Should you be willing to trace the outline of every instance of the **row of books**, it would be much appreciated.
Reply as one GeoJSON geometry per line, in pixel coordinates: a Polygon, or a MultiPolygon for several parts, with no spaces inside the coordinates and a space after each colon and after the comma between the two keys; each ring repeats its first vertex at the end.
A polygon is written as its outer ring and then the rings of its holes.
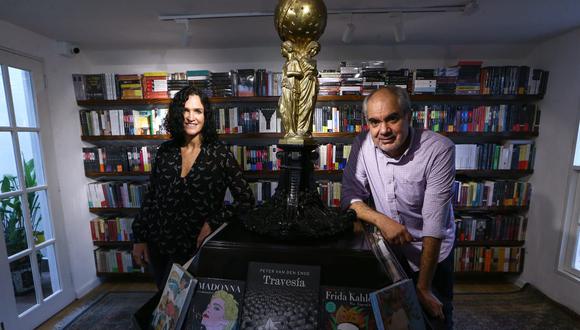
{"type": "MultiPolygon", "coordinates": [[[[528,141],[508,141],[505,145],[487,144],[456,144],[455,165],[457,169],[504,170],[508,169],[519,170],[532,170],[535,151],[534,145],[528,141]]],[[[85,172],[109,173],[122,172],[150,172],[157,148],[156,146],[133,146],[129,147],[117,146],[107,146],[103,147],[87,147],[82,149],[85,172]]],[[[276,145],[254,146],[228,145],[229,150],[231,151],[243,170],[248,171],[279,170],[281,162],[276,155],[281,150],[276,145]]],[[[339,170],[344,169],[351,151],[351,144],[334,143],[336,144],[322,144],[317,147],[318,157],[315,163],[315,168],[322,170],[339,170]]]]}
{"type": "Polygon", "coordinates": [[[465,182],[455,181],[453,185],[453,201],[455,206],[470,207],[496,207],[501,206],[505,207],[516,206],[528,206],[532,188],[531,183],[522,181],[507,181],[502,180],[496,181],[487,181],[481,182],[465,182]]]}
{"type": "Polygon", "coordinates": [[[128,251],[120,249],[106,249],[100,248],[94,251],[96,264],[97,272],[112,273],[125,273],[140,272],[140,269],[133,265],[132,254],[128,251]]]}
{"type": "MultiPolygon", "coordinates": [[[[328,207],[340,207],[341,190],[342,186],[341,182],[337,182],[326,180],[318,180],[316,183],[316,187],[323,203],[328,207]]],[[[271,199],[275,192],[278,185],[278,181],[258,181],[249,183],[255,198],[256,205],[260,205],[271,199]]],[[[233,198],[229,190],[226,191],[225,201],[226,205],[231,205],[233,202],[233,198]]]]}
{"type": "Polygon", "coordinates": [[[106,217],[108,218],[97,217],[90,221],[91,236],[93,241],[106,241],[110,242],[123,241],[133,241],[133,236],[132,225],[134,218],[120,217],[106,217]]]}
{"type": "Polygon", "coordinates": [[[155,158],[155,154],[157,150],[157,146],[132,146],[128,147],[118,146],[107,146],[103,147],[87,147],[82,149],[85,172],[114,173],[119,172],[150,172],[152,167],[152,163],[155,158]]]}
{"type": "Polygon", "coordinates": [[[159,108],[148,110],[83,110],[79,111],[82,134],[85,136],[102,136],[149,135],[155,135],[166,134],[163,124],[169,109],[159,108]]]}
{"type": "MultiPolygon", "coordinates": [[[[281,161],[276,156],[277,152],[282,150],[275,145],[255,146],[228,145],[228,149],[232,152],[238,163],[244,171],[280,170],[281,161]]],[[[314,163],[315,169],[324,170],[340,170],[345,167],[351,150],[351,144],[335,143],[337,144],[322,144],[317,147],[318,158],[314,163]]]]}
{"type": "Polygon", "coordinates": [[[543,95],[546,90],[549,72],[524,66],[488,66],[482,67],[482,61],[459,61],[456,66],[431,69],[411,69],[386,70],[384,64],[379,61],[370,66],[369,62],[355,63],[342,63],[338,70],[325,70],[319,74],[320,95],[367,95],[375,89],[387,85],[396,86],[406,89],[412,94],[468,95],[543,95]]]}
{"type": "Polygon", "coordinates": [[[456,144],[455,163],[456,169],[460,170],[467,169],[492,170],[532,170],[535,156],[535,146],[533,142],[528,140],[516,141],[511,140],[502,145],[496,144],[456,144]]]}
{"type": "Polygon", "coordinates": [[[268,72],[263,69],[240,69],[227,72],[219,72],[213,73],[208,70],[191,70],[184,72],[168,73],[164,71],[148,72],[141,74],[115,74],[111,73],[91,74],[72,74],[75,96],[77,100],[104,100],[127,99],[152,99],[173,97],[175,93],[185,87],[195,86],[208,96],[230,97],[235,96],[281,96],[282,74],[279,72],[268,72]]]}
{"type": "Polygon", "coordinates": [[[276,145],[258,146],[227,145],[228,149],[232,152],[236,160],[243,170],[248,171],[253,171],[272,170],[270,171],[280,170],[281,161],[276,156],[277,152],[281,150],[276,145]]]}
{"type": "Polygon", "coordinates": [[[282,124],[276,108],[237,107],[216,107],[214,115],[215,124],[218,134],[253,133],[271,133],[282,132],[282,124]]]}
{"type": "Polygon", "coordinates": [[[525,238],[527,223],[527,218],[522,215],[496,215],[492,217],[485,215],[468,215],[464,214],[455,218],[456,224],[456,239],[459,241],[500,241],[504,240],[523,241],[525,238]]]}
{"type": "MultiPolygon", "coordinates": [[[[515,104],[505,105],[481,106],[442,104],[412,105],[412,127],[429,129],[438,132],[537,132],[539,128],[540,110],[536,105],[519,105],[515,104]]],[[[166,134],[163,123],[168,111],[165,107],[149,110],[80,110],[81,132],[86,136],[115,135],[151,135],[166,134]]],[[[279,133],[283,131],[280,116],[276,108],[236,107],[215,106],[214,119],[219,134],[247,133],[279,133]]],[[[313,132],[360,132],[366,128],[360,105],[347,104],[339,106],[324,106],[314,109],[313,132]]]]}
{"type": "Polygon", "coordinates": [[[217,299],[222,300],[227,299],[226,305],[228,310],[227,320],[222,322],[229,329],[357,329],[371,330],[392,328],[401,329],[424,329],[420,306],[415,294],[412,281],[403,281],[379,290],[363,288],[321,285],[321,270],[318,266],[249,262],[245,280],[237,280],[201,277],[195,278],[181,266],[174,265],[161,296],[159,303],[152,314],[149,327],[156,329],[167,323],[178,329],[202,329],[213,322],[207,318],[207,311],[217,299]],[[180,283],[179,289],[173,284],[180,283]],[[395,313],[400,316],[392,317],[395,313]]]}
{"type": "Polygon", "coordinates": [[[521,268],[521,264],[523,257],[524,248],[516,247],[456,247],[454,256],[455,260],[454,267],[455,272],[519,272],[521,268]]]}
{"type": "Polygon", "coordinates": [[[313,125],[312,131],[321,133],[342,132],[357,133],[366,128],[366,124],[363,118],[362,109],[362,105],[358,104],[344,104],[346,105],[334,106],[328,106],[316,107],[314,112],[313,125]]]}
{"type": "Polygon", "coordinates": [[[148,184],[133,183],[127,182],[94,182],[88,184],[88,189],[87,193],[88,197],[88,203],[90,208],[140,208],[148,189],[148,184]]]}
{"type": "MultiPolygon", "coordinates": [[[[404,88],[413,94],[472,95],[542,95],[546,92],[549,71],[533,69],[528,66],[483,66],[481,61],[460,61],[457,66],[431,69],[411,69],[387,70],[382,60],[373,62],[351,63],[342,62],[338,70],[323,70],[319,75],[320,95],[367,95],[374,90],[386,85],[392,85],[404,88]]],[[[232,96],[281,96],[282,74],[279,72],[269,72],[264,69],[240,69],[226,72],[212,72],[208,70],[191,70],[184,72],[169,73],[165,72],[146,72],[142,74],[73,74],[73,83],[77,100],[97,99],[132,99],[172,97],[180,89],[193,84],[209,96],[227,97],[232,96]]]]}
{"type": "Polygon", "coordinates": [[[339,208],[341,201],[341,195],[342,183],[333,181],[325,180],[318,180],[317,183],[317,189],[323,203],[328,207],[332,207],[339,208]]]}
{"type": "Polygon", "coordinates": [[[470,105],[436,104],[425,105],[421,104],[412,104],[412,126],[418,128],[430,129],[436,132],[537,132],[539,129],[539,124],[541,112],[537,105],[531,104],[522,105],[518,104],[484,105],[470,105]]]}

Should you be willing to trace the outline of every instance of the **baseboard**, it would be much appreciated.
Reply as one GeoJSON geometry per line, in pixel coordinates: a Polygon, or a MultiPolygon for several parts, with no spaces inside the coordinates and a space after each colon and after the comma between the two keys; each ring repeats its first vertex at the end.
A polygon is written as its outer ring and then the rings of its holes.
{"type": "Polygon", "coordinates": [[[523,288],[527,283],[528,285],[528,283],[520,278],[518,278],[514,283],[514,285],[518,286],[519,288],[523,288]]]}
{"type": "Polygon", "coordinates": [[[75,291],[76,295],[76,298],[79,299],[81,298],[92,290],[99,286],[101,284],[101,280],[98,278],[94,278],[93,280],[87,283],[80,288],[75,291]]]}

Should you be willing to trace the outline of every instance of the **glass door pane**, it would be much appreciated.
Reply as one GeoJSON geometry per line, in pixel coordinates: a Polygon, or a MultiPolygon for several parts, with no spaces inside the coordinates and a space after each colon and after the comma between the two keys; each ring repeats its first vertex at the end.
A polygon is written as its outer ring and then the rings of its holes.
{"type": "Polygon", "coordinates": [[[54,293],[60,291],[60,283],[57,265],[56,255],[54,245],[49,245],[39,251],[37,258],[38,259],[41,282],[43,297],[45,299],[50,296],[54,293]]]}
{"type": "Polygon", "coordinates": [[[7,254],[9,257],[25,250],[29,248],[27,241],[26,228],[22,206],[22,199],[18,196],[17,196],[0,200],[0,215],[2,218],[2,226],[6,247],[7,254]]]}
{"type": "Polygon", "coordinates": [[[21,314],[38,303],[36,295],[30,256],[26,256],[10,263],[10,268],[15,297],[16,297],[16,301],[18,314],[21,314]]]}
{"type": "Polygon", "coordinates": [[[25,185],[28,188],[32,188],[38,185],[43,185],[45,184],[42,160],[40,149],[39,133],[35,132],[19,132],[18,135],[19,139],[20,151],[24,173],[25,185]]]}
{"type": "Polygon", "coordinates": [[[0,194],[20,190],[20,185],[17,173],[16,162],[14,155],[14,150],[12,140],[11,132],[0,132],[0,153],[1,157],[0,166],[0,194]]]}
{"type": "Polygon", "coordinates": [[[35,106],[34,101],[34,92],[33,94],[31,75],[29,71],[22,70],[17,68],[9,67],[8,69],[10,80],[10,84],[15,115],[16,123],[17,127],[37,127],[35,106]]]}
{"type": "Polygon", "coordinates": [[[9,121],[7,103],[5,92],[4,81],[2,76],[0,73],[0,127],[5,126],[9,126],[9,121]]]}
{"type": "Polygon", "coordinates": [[[53,228],[47,201],[47,195],[46,191],[42,190],[41,191],[31,192],[27,193],[28,201],[28,206],[33,233],[34,242],[35,246],[41,244],[46,241],[54,238],[52,228],[53,228]]]}

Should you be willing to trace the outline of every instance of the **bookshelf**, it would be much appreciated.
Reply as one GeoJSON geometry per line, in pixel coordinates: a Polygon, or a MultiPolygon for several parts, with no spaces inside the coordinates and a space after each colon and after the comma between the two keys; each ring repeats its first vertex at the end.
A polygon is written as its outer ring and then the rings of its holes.
{"type": "MultiPolygon", "coordinates": [[[[537,95],[411,95],[412,102],[420,105],[429,104],[474,105],[533,104],[543,98],[537,95]]],[[[511,140],[532,140],[539,135],[537,131],[477,132],[455,132],[437,132],[448,137],[457,144],[499,144],[511,140]]],[[[98,147],[147,145],[157,145],[169,139],[169,135],[81,135],[81,141],[98,147]]],[[[167,108],[171,100],[169,98],[157,99],[115,100],[93,100],[77,101],[78,106],[87,110],[96,109],[105,111],[111,109],[151,109],[162,106],[167,108]]],[[[534,173],[532,169],[519,170],[509,169],[476,169],[456,171],[457,180],[525,180],[534,173]]],[[[456,214],[500,216],[525,215],[529,206],[478,206],[474,207],[462,206],[453,207],[456,214]]],[[[282,137],[284,133],[230,133],[219,134],[219,138],[227,144],[248,143],[252,145],[258,144],[263,145],[276,144],[278,139],[282,137]]],[[[483,240],[479,239],[458,241],[458,250],[480,248],[484,249],[501,248],[515,248],[521,254],[520,265],[522,268],[525,240],[483,240]]],[[[277,96],[267,96],[263,97],[218,97],[210,98],[211,106],[233,106],[256,107],[264,106],[275,107],[278,101],[277,96]]],[[[149,173],[145,171],[129,171],[111,172],[87,171],[86,177],[99,181],[146,181],[149,173]]],[[[318,105],[335,106],[343,104],[359,105],[365,97],[353,95],[346,96],[318,96],[318,105]]],[[[313,136],[323,143],[336,142],[348,144],[358,133],[350,132],[314,132],[313,136]]],[[[90,212],[99,215],[134,215],[139,208],[104,208],[90,207],[90,212]]],[[[244,174],[249,181],[274,180],[278,177],[279,171],[263,170],[261,171],[245,171],[244,174]]],[[[340,181],[343,170],[315,170],[316,179],[340,181]]],[[[94,245],[103,248],[130,249],[130,242],[94,241],[94,245]]],[[[129,277],[139,273],[129,273],[123,274],[103,272],[98,272],[98,276],[118,278],[129,277]]],[[[457,272],[463,275],[480,274],[484,272],[471,270],[457,272]]],[[[492,273],[497,274],[516,274],[520,271],[509,271],[492,273]]]]}

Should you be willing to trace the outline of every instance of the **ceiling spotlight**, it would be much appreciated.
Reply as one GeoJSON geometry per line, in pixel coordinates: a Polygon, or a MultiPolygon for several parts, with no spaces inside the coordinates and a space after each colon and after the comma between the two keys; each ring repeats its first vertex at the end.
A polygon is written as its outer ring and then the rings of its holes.
{"type": "Polygon", "coordinates": [[[348,23],[346,26],[342,36],[342,42],[347,44],[351,43],[353,38],[354,32],[356,29],[355,25],[351,23],[348,23]]]}
{"type": "Polygon", "coordinates": [[[190,29],[190,23],[189,19],[178,19],[180,20],[175,20],[176,23],[180,23],[185,25],[184,33],[182,36],[181,43],[182,47],[186,47],[190,46],[192,39],[193,34],[192,33],[190,29]]]}
{"type": "Polygon", "coordinates": [[[402,14],[400,14],[395,16],[396,20],[393,26],[393,30],[394,38],[397,43],[399,43],[406,40],[406,37],[404,29],[404,23],[402,14]]]}
{"type": "Polygon", "coordinates": [[[477,0],[473,0],[471,1],[465,5],[463,12],[463,13],[465,16],[469,16],[475,13],[479,9],[479,5],[477,0]]]}

